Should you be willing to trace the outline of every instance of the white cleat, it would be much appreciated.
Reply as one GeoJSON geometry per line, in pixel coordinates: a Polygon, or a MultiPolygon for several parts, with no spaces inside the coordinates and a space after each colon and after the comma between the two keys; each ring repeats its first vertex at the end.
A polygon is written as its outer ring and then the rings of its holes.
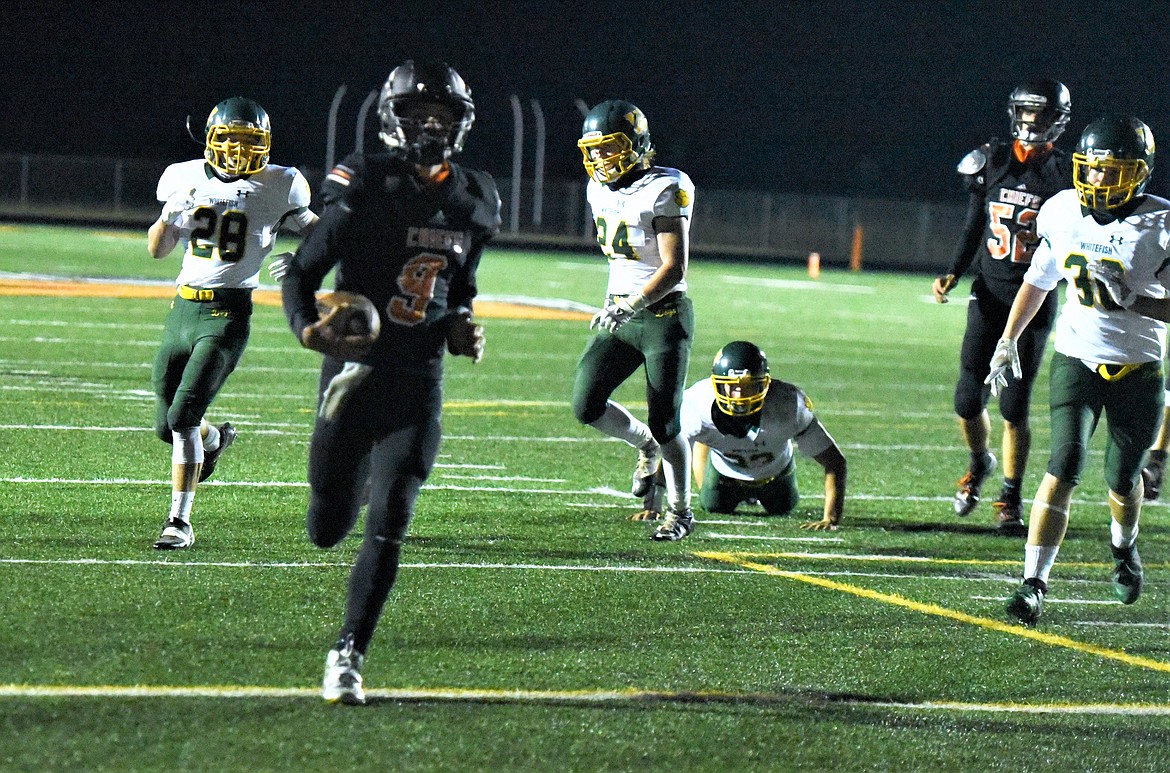
{"type": "Polygon", "coordinates": [[[152,545],[155,550],[176,550],[189,548],[194,542],[193,530],[190,524],[178,518],[168,518],[158,540],[152,545]]]}
{"type": "Polygon", "coordinates": [[[353,649],[353,638],[351,634],[327,654],[325,674],[323,681],[323,698],[330,703],[340,703],[348,705],[365,705],[365,698],[360,671],[364,661],[364,656],[353,649]]]}

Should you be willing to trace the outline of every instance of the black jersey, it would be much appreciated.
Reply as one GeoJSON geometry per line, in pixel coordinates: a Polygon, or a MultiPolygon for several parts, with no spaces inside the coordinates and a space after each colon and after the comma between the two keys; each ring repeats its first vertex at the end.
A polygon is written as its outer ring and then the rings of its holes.
{"type": "Polygon", "coordinates": [[[1022,162],[1016,158],[1012,146],[993,139],[964,158],[959,167],[970,195],[964,232],[949,272],[960,278],[973,264],[975,276],[973,288],[977,293],[984,287],[1002,301],[1011,304],[1021,284],[1038,241],[1035,229],[1035,219],[1042,203],[1060,190],[1072,187],[1072,169],[1069,154],[1055,148],[1041,158],[1022,162]]]}
{"type": "Polygon", "coordinates": [[[440,184],[423,185],[411,164],[389,153],[351,155],[329,173],[321,189],[326,204],[320,223],[300,247],[282,284],[283,305],[291,327],[298,338],[305,327],[319,320],[313,295],[336,264],[335,289],[364,294],[379,310],[382,325],[379,339],[361,361],[376,368],[440,373],[447,326],[460,308],[470,309],[476,292],[475,272],[485,244],[499,231],[501,202],[490,174],[449,163],[449,174],[440,184]]]}

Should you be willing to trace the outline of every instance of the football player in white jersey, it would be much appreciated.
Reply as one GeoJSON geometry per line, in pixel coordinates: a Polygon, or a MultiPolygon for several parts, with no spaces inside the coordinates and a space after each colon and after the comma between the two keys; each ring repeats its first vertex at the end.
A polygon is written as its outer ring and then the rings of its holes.
{"type": "MultiPolygon", "coordinates": [[[[161,216],[148,230],[148,250],[155,259],[165,258],[180,243],[183,249],[182,267],[151,377],[156,399],[156,434],[172,446],[172,498],[170,510],[154,549],[168,550],[189,548],[194,540],[190,519],[196,485],[211,475],[221,454],[234,440],[236,432],[228,421],[216,427],[205,420],[203,415],[242,355],[250,333],[251,293],[259,284],[258,274],[283,224],[306,236],[318,220],[309,207],[311,189],[298,169],[270,164],[271,132],[269,115],[251,99],[236,97],[219,102],[207,118],[204,158],[170,165],[161,175],[156,196],[164,204],[161,216]]],[[[273,277],[278,277],[281,269],[273,262],[273,277]]]]}
{"type": "Polygon", "coordinates": [[[847,469],[846,460],[837,444],[814,414],[811,402],[796,385],[771,378],[765,353],[749,341],[734,341],[724,346],[715,356],[711,376],[686,390],[681,411],[682,434],[692,447],[694,480],[699,487],[699,504],[710,513],[733,513],[740,502],[757,500],[769,515],[786,515],[794,509],[799,499],[795,475],[794,443],[804,455],[814,458],[825,471],[825,496],[822,520],[801,523],[801,529],[836,530],[843,514],[847,469]]]}
{"type": "Polygon", "coordinates": [[[586,116],[579,145],[588,176],[587,197],[595,221],[598,243],[610,262],[606,302],[589,326],[598,332],[590,340],[578,364],[573,391],[573,408],[576,419],[612,437],[621,439],[640,451],[632,485],[635,496],[646,497],[654,488],[659,469],[664,465],[668,505],[667,517],[651,536],[658,541],[678,541],[691,533],[694,526],[689,487],[690,449],[680,435],[679,410],[685,385],[694,325],[692,304],[685,292],[694,186],[686,174],[676,169],[656,166],[646,117],[635,105],[623,100],[607,100],[594,107],[586,116]],[[642,365],[646,372],[648,418],[644,424],[609,396],[642,365]]]}
{"type": "Polygon", "coordinates": [[[1103,412],[1108,426],[1104,475],[1109,491],[1114,594],[1125,604],[1135,603],[1142,591],[1143,573],[1136,543],[1143,492],[1141,473],[1147,451],[1157,431],[1163,402],[1166,323],[1136,312],[1141,306],[1126,298],[1135,310],[1113,300],[1108,281],[1121,277],[1127,289],[1159,308],[1170,293],[1170,201],[1144,193],[1154,161],[1154,140],[1149,128],[1134,117],[1111,117],[1092,121],[1082,134],[1073,157],[1073,188],[1056,194],[1041,207],[1036,221],[1040,242],[993,357],[988,382],[996,392],[1006,383],[1009,369],[1018,379],[1020,369],[1015,340],[1060,279],[1068,280],[1065,297],[1057,322],[1050,378],[1052,450],[1047,469],[1032,506],[1025,555],[1023,584],[1007,599],[1007,613],[1030,625],[1040,619],[1051,569],[1067,528],[1070,502],[1086,462],[1090,439],[1103,412]]]}

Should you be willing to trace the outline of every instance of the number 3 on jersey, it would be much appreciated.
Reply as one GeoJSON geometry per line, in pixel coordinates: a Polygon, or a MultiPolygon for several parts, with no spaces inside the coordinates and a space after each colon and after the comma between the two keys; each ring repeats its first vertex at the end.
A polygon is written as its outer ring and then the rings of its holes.
{"type": "Polygon", "coordinates": [[[625,221],[620,221],[610,235],[607,223],[604,217],[598,217],[596,220],[597,240],[604,254],[613,259],[620,257],[631,260],[638,260],[639,258],[633,247],[629,244],[628,227],[625,221]]]}
{"type": "Polygon", "coordinates": [[[996,260],[1002,260],[1010,256],[1011,263],[1030,263],[1031,259],[1039,240],[1035,232],[1035,221],[1038,210],[1003,202],[991,202],[988,204],[989,226],[993,237],[987,240],[987,246],[990,256],[996,260]]]}

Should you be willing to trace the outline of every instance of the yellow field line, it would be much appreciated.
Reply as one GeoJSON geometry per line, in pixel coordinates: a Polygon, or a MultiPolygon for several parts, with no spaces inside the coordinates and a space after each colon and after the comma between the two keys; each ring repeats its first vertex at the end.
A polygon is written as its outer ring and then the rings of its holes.
{"type": "Polygon", "coordinates": [[[786,578],[876,601],[898,606],[921,613],[945,618],[1036,641],[1052,646],[1060,647],[1156,671],[1170,673],[1170,663],[1134,655],[1118,650],[1078,641],[1065,637],[1039,631],[1019,625],[971,615],[934,604],[918,602],[898,595],[880,592],[854,585],[792,571],[781,570],[775,566],[753,562],[731,553],[701,552],[697,556],[754,570],[768,575],[786,578]]]}
{"type": "MultiPolygon", "coordinates": [[[[916,563],[950,565],[997,566],[1022,566],[1022,560],[995,559],[949,559],[921,556],[874,554],[865,555],[853,554],[757,551],[712,554],[702,553],[695,553],[703,557],[725,556],[735,560],[746,558],[814,560],[886,562],[895,563],[916,563]]],[[[1112,565],[1104,562],[1087,562],[1061,561],[1061,567],[1091,568],[1112,567],[1112,565]]],[[[1158,567],[1158,563],[1142,562],[1145,567],[1158,567]]],[[[1170,564],[1162,563],[1164,568],[1170,564]]]]}
{"type": "MultiPolygon", "coordinates": [[[[933,701],[915,702],[877,700],[828,694],[790,693],[740,693],[720,691],[659,691],[631,688],[612,690],[532,690],[477,688],[382,688],[366,690],[367,699],[391,701],[443,701],[477,703],[514,703],[579,705],[625,703],[711,703],[767,705],[849,706],[867,708],[935,711],[1058,714],[1114,714],[1170,716],[1170,705],[1143,703],[977,703],[933,701]]],[[[320,699],[319,687],[278,687],[231,685],[183,686],[147,685],[31,685],[9,684],[0,686],[0,698],[278,698],[320,699]]]]}

